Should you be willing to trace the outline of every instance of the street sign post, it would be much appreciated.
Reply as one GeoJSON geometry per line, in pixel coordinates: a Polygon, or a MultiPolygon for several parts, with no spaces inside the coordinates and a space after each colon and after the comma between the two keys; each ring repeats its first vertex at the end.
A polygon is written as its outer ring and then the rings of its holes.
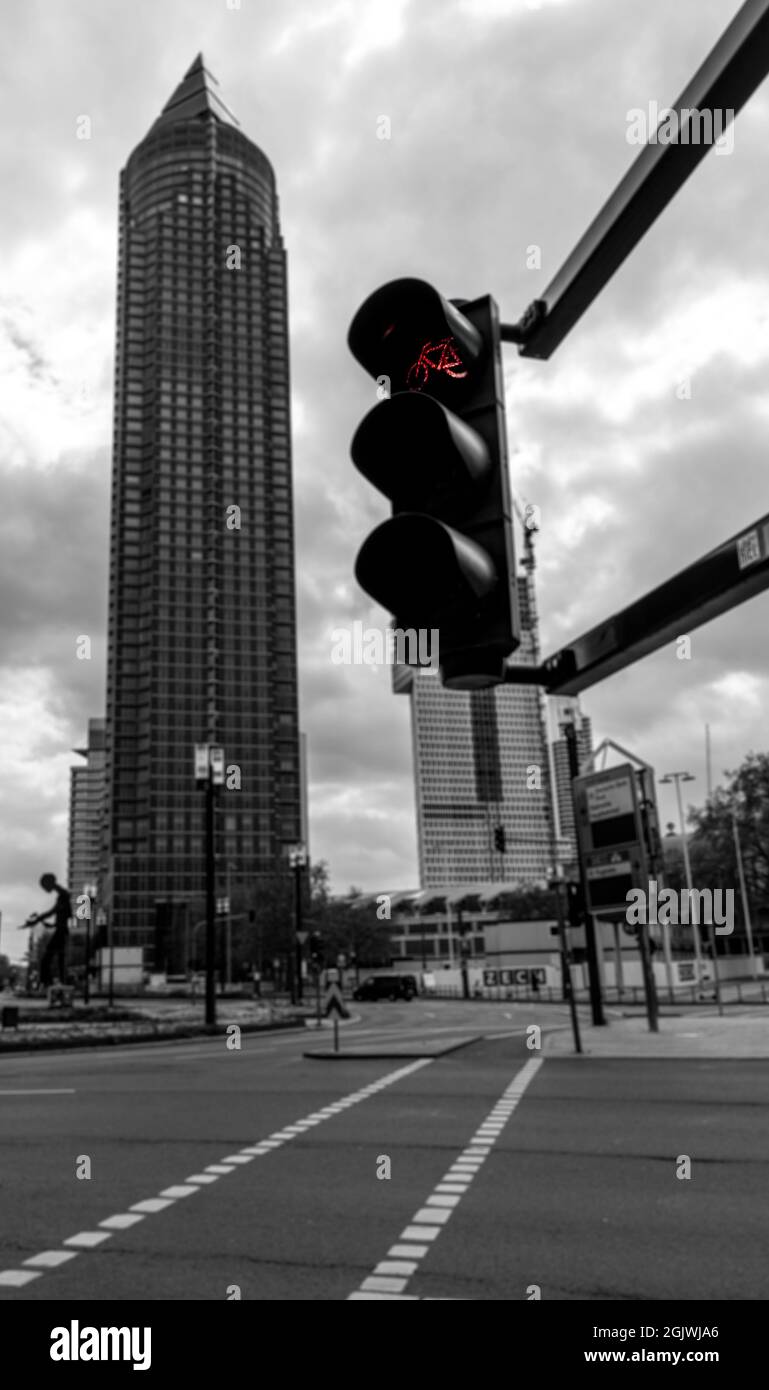
{"type": "MultiPolygon", "coordinates": [[[[587,913],[595,914],[627,909],[628,893],[639,887],[648,892],[649,874],[636,771],[630,763],[580,776],[573,780],[576,828],[583,873],[587,913]]],[[[648,922],[639,925],[637,936],[641,961],[650,1031],[658,1031],[658,1012],[655,984],[650,961],[648,922]]]]}
{"type": "Polygon", "coordinates": [[[333,1014],[334,1038],[334,1051],[339,1052],[339,1041],[338,1026],[339,1018],[349,1018],[349,1012],[345,1006],[343,997],[338,983],[334,980],[328,986],[324,1000],[324,1015],[333,1014]]]}

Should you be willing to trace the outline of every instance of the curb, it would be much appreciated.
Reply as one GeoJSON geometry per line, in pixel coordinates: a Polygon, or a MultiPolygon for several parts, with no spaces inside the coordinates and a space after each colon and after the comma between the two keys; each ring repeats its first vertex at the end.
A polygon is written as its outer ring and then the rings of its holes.
{"type": "MultiPolygon", "coordinates": [[[[227,1023],[211,1025],[179,1025],[176,1029],[146,1031],[129,1035],[82,1036],[78,1038],[19,1038],[12,1041],[0,1039],[0,1061],[5,1055],[33,1051],[72,1050],[80,1048],[123,1046],[151,1042],[160,1043],[209,1036],[223,1036],[227,1023]]],[[[292,1030],[304,1032],[304,1024],[294,1020],[267,1024],[245,1023],[237,1025],[242,1033],[249,1034],[292,1030]]]]}
{"type": "Polygon", "coordinates": [[[351,1060],[396,1060],[432,1059],[447,1055],[484,1040],[483,1035],[478,1035],[458,1042],[440,1047],[438,1050],[426,1052],[423,1048],[395,1051],[386,1049],[367,1051],[306,1051],[302,1054],[304,1058],[316,1060],[344,1061],[351,1060]]]}

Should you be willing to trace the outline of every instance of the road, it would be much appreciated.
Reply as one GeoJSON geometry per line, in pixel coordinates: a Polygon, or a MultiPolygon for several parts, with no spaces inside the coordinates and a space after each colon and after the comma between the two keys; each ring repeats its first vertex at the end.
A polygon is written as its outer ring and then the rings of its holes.
{"type": "Polygon", "coordinates": [[[225,1038],[8,1057],[0,1062],[0,1295],[5,1301],[167,1299],[336,1300],[372,1297],[486,1300],[567,1299],[763,1299],[769,1296],[769,1219],[765,1198],[769,1123],[766,1061],[576,1058],[527,1049],[525,1029],[541,1013],[543,1031],[568,1025],[562,1008],[417,1002],[358,1006],[361,1022],[342,1030],[342,1049],[378,1042],[390,1048],[420,1039],[481,1039],[439,1058],[317,1061],[301,1055],[316,1040],[305,1034],[243,1035],[241,1050],[227,1048],[225,1038]],[[675,1176],[685,1154],[691,1159],[691,1178],[675,1176]]]}

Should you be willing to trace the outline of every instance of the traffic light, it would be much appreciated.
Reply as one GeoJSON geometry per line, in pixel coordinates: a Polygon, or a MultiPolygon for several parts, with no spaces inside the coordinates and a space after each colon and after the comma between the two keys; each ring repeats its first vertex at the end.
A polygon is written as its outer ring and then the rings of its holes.
{"type": "Polygon", "coordinates": [[[567,914],[569,925],[575,927],[583,925],[585,917],[585,900],[581,883],[576,881],[566,881],[567,895],[567,914]]]}
{"type": "Polygon", "coordinates": [[[407,278],[385,283],[364,302],[352,321],[347,342],[354,357],[377,382],[379,399],[357,429],[350,449],[355,467],[391,501],[393,514],[366,539],[357,557],[355,573],[362,588],[392,614],[396,631],[437,631],[442,681],[448,688],[469,690],[501,683],[506,659],[521,644],[498,314],[493,298],[448,301],[423,280],[407,278]]]}
{"type": "Polygon", "coordinates": [[[319,968],[323,965],[324,955],[322,937],[320,933],[315,932],[310,935],[310,959],[312,964],[319,968]]]}
{"type": "Polygon", "coordinates": [[[504,826],[499,825],[494,829],[494,844],[497,851],[504,854],[506,849],[506,834],[504,826]]]}

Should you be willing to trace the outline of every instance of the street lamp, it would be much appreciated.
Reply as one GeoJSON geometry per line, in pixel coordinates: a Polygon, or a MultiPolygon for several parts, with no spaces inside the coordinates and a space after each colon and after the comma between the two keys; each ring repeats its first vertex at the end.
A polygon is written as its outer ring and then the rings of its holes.
{"type": "Polygon", "coordinates": [[[303,995],[302,966],[302,944],[306,934],[302,929],[302,870],[307,862],[307,852],[304,843],[297,843],[289,848],[288,856],[290,865],[294,871],[295,891],[295,947],[296,1001],[301,1004],[303,995]]]}
{"type": "MultiPolygon", "coordinates": [[[[114,949],[112,933],[112,921],[110,913],[109,922],[105,910],[101,909],[96,913],[96,925],[100,930],[100,941],[101,939],[101,929],[107,924],[108,930],[109,971],[108,980],[108,1006],[112,1009],[114,1002],[114,949]]],[[[100,986],[103,987],[102,977],[100,969],[100,986]]]]}
{"type": "Polygon", "coordinates": [[[98,889],[96,882],[85,883],[83,890],[89,899],[89,909],[86,919],[85,977],[84,982],[84,1003],[89,1005],[90,997],[90,983],[89,979],[90,967],[91,921],[95,913],[95,907],[98,889]]]}
{"type": "MultiPolygon", "coordinates": [[[[732,816],[733,834],[745,925],[750,963],[750,972],[753,979],[758,979],[757,963],[754,952],[750,909],[746,886],[740,838],[739,833],[736,805],[732,803],[732,816]]],[[[737,793],[737,798],[742,806],[745,800],[744,793],[737,793]]]]}
{"type": "Polygon", "coordinates": [[[693,890],[691,870],[680,786],[681,781],[687,782],[695,780],[692,774],[685,771],[678,771],[665,774],[660,780],[661,784],[675,784],[680,826],[681,826],[682,844],[686,881],[690,910],[689,914],[692,926],[697,972],[697,982],[699,986],[702,967],[701,943],[697,919],[698,913],[692,913],[691,895],[693,890]]]}
{"type": "Polygon", "coordinates": [[[222,745],[208,743],[195,744],[194,753],[194,774],[196,785],[205,791],[205,887],[206,909],[206,965],[205,1020],[207,1026],[213,1026],[216,1022],[215,969],[216,960],[215,929],[216,910],[215,895],[216,868],[215,861],[215,800],[217,789],[225,784],[225,755],[222,745]]]}
{"type": "MultiPolygon", "coordinates": [[[[675,781],[682,836],[690,910],[689,915],[692,923],[698,967],[701,963],[698,927],[699,904],[693,913],[691,895],[693,890],[686,832],[683,815],[680,787],[680,781],[692,781],[696,779],[687,772],[668,773],[660,780],[664,783],[675,781]]],[[[712,953],[715,993],[719,1016],[723,1016],[723,1007],[722,1003],[715,931],[711,911],[711,920],[709,926],[709,934],[712,953]]]]}

